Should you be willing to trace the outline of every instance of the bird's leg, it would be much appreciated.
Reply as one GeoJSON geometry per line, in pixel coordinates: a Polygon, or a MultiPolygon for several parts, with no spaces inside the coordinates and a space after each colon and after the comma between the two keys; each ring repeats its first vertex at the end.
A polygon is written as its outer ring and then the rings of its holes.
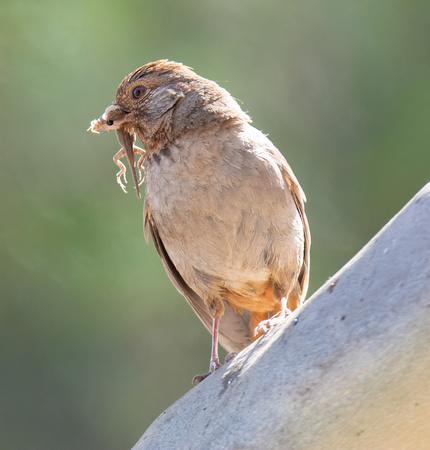
{"type": "Polygon", "coordinates": [[[213,317],[212,338],[212,345],[209,372],[202,374],[197,375],[193,378],[192,383],[197,382],[195,383],[199,383],[202,381],[215,371],[222,366],[219,361],[218,352],[218,346],[219,324],[220,317],[221,316],[217,315],[213,317]]]}
{"type": "Polygon", "coordinates": [[[212,347],[211,350],[210,369],[209,367],[210,373],[211,373],[215,372],[221,365],[219,361],[218,350],[219,323],[220,317],[216,315],[213,319],[212,347]]]}
{"type": "Polygon", "coordinates": [[[289,317],[287,316],[290,315],[292,311],[287,307],[287,298],[285,297],[283,297],[279,299],[279,301],[281,306],[281,310],[280,313],[277,313],[283,318],[289,317]]]}
{"type": "Polygon", "coordinates": [[[287,297],[283,297],[279,299],[279,301],[281,307],[281,311],[280,311],[267,320],[261,321],[255,329],[254,335],[260,334],[258,333],[264,334],[287,317],[291,314],[291,310],[287,306],[287,297]]]}

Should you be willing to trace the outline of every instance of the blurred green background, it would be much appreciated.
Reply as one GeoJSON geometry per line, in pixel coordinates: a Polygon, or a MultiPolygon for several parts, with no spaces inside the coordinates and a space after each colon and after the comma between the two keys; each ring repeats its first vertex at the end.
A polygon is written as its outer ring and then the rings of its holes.
{"type": "Polygon", "coordinates": [[[192,376],[207,369],[211,338],[169,281],[152,244],[145,246],[142,229],[142,201],[137,200],[132,188],[126,196],[117,185],[112,157],[119,148],[114,134],[94,135],[85,131],[113,100],[121,78],[148,61],[167,58],[190,64],[201,75],[217,81],[241,101],[259,129],[263,130],[286,156],[308,197],[307,210],[312,232],[310,294],[340,268],[430,179],[430,2],[388,0],[352,2],[336,1],[248,0],[60,1],[2,0],[0,18],[1,235],[0,372],[0,449],[129,449],[162,411],[190,389],[192,376]]]}

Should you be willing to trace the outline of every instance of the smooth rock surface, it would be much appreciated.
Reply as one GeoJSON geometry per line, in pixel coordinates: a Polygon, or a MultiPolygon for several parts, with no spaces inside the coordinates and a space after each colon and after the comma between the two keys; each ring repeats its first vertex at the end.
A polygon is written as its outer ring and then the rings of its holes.
{"type": "Polygon", "coordinates": [[[134,450],[150,449],[430,449],[430,182],[343,268],[283,323],[240,353],[234,360],[194,388],[159,416],[135,445],[134,450]]]}

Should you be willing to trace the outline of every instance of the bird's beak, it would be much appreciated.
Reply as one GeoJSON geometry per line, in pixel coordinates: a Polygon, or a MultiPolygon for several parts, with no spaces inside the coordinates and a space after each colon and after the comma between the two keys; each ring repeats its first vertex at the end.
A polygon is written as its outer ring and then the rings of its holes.
{"type": "Polygon", "coordinates": [[[91,122],[90,127],[87,131],[91,131],[95,133],[99,133],[101,131],[109,131],[119,129],[127,120],[127,116],[129,112],[122,107],[118,105],[110,105],[105,111],[103,115],[99,118],[91,122]]]}
{"type": "Polygon", "coordinates": [[[101,131],[107,131],[116,130],[117,138],[119,143],[124,150],[132,173],[135,188],[138,198],[140,198],[139,184],[136,173],[135,164],[134,145],[136,138],[132,128],[128,127],[126,123],[128,118],[129,111],[118,105],[115,104],[108,107],[100,118],[92,121],[88,130],[98,134],[101,131]]]}

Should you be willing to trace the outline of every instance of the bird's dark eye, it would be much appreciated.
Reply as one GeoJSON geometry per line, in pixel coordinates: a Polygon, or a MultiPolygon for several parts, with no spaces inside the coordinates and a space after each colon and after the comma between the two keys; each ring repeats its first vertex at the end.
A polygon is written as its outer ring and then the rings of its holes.
{"type": "Polygon", "coordinates": [[[113,120],[109,120],[107,122],[106,120],[106,124],[109,126],[112,126],[114,122],[113,120]]]}
{"type": "Polygon", "coordinates": [[[139,86],[135,88],[134,88],[132,93],[133,97],[133,98],[137,99],[141,97],[145,94],[146,90],[147,89],[143,86],[139,86]]]}

